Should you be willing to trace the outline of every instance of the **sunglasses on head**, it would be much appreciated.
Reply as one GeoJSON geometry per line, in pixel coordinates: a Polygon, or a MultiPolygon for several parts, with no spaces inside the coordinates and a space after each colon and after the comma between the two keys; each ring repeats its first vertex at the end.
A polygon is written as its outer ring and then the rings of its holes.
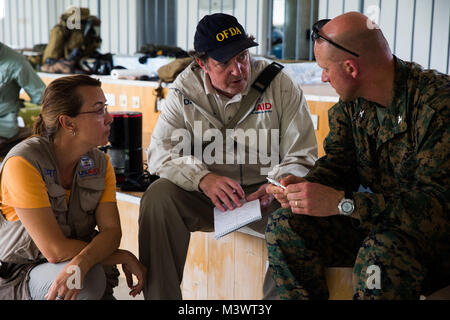
{"type": "Polygon", "coordinates": [[[332,19],[325,19],[317,21],[314,25],[313,25],[311,34],[311,38],[314,43],[319,38],[344,51],[349,53],[357,57],[359,57],[359,55],[351,50],[347,49],[333,41],[319,34],[320,31],[326,23],[327,23],[332,19]]]}

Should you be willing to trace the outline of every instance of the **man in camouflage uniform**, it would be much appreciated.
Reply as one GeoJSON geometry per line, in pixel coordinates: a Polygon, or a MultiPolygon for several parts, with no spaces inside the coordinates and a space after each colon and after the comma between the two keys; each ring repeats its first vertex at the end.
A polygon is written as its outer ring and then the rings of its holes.
{"type": "Polygon", "coordinates": [[[266,233],[270,264],[280,297],[286,299],[327,299],[329,295],[325,279],[325,268],[333,266],[353,266],[354,299],[417,299],[420,295],[450,285],[450,279],[449,167],[450,151],[449,132],[450,77],[431,70],[424,70],[417,64],[403,61],[393,56],[381,31],[362,14],[351,12],[329,21],[321,21],[315,24],[313,34],[317,63],[323,68],[322,81],[330,82],[342,99],[329,112],[330,132],[324,143],[326,153],[304,179],[290,176],[279,181],[288,187],[286,191],[274,186],[267,187],[267,192],[273,193],[283,207],[272,215],[266,233]],[[373,192],[358,192],[360,184],[373,192]]]}

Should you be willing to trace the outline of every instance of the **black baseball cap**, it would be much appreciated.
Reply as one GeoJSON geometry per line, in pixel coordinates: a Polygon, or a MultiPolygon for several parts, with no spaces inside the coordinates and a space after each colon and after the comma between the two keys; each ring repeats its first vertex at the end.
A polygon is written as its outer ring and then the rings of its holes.
{"type": "Polygon", "coordinates": [[[194,39],[194,47],[197,52],[205,52],[215,60],[224,63],[226,62],[242,51],[251,47],[258,46],[258,43],[257,43],[248,37],[244,29],[234,16],[217,12],[216,14],[208,15],[204,16],[198,23],[194,39]]]}

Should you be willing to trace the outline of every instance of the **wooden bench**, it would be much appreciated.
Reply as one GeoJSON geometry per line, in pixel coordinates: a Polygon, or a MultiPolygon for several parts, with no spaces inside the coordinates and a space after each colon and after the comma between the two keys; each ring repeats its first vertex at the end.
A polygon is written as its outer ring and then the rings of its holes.
{"type": "MultiPolygon", "coordinates": [[[[214,233],[192,232],[185,268],[182,287],[183,298],[191,300],[257,300],[262,299],[262,289],[264,278],[268,263],[267,249],[265,240],[262,235],[248,228],[243,228],[218,240],[214,239],[214,233]]],[[[117,198],[123,233],[121,247],[131,251],[138,257],[138,221],[140,197],[143,193],[129,193],[117,192],[117,198]]],[[[325,272],[331,300],[351,300],[353,295],[352,282],[352,268],[328,268],[325,272]]],[[[450,286],[421,299],[436,300],[450,300],[450,286]]]]}
{"type": "MultiPolygon", "coordinates": [[[[262,299],[262,286],[267,264],[267,251],[264,239],[258,237],[253,233],[244,229],[243,232],[234,232],[218,240],[214,240],[214,233],[192,232],[185,268],[182,290],[184,299],[262,299]]],[[[117,198],[123,233],[120,247],[129,250],[138,256],[138,221],[140,197],[142,193],[129,193],[117,192],[117,198]]]]}
{"type": "MultiPolygon", "coordinates": [[[[326,273],[327,283],[329,288],[330,296],[330,300],[348,300],[352,299],[353,294],[352,283],[352,276],[353,268],[328,268],[326,273]]],[[[420,298],[422,300],[450,300],[450,285],[427,296],[422,295],[420,298]]]]}
{"type": "MultiPolygon", "coordinates": [[[[268,265],[267,247],[263,235],[255,232],[247,227],[232,233],[218,240],[214,239],[214,233],[192,232],[185,268],[183,282],[181,287],[184,299],[195,300],[256,300],[262,299],[262,290],[265,273],[268,265]]],[[[138,256],[138,221],[140,197],[142,193],[129,193],[117,192],[117,198],[123,233],[121,248],[129,250],[138,256]]],[[[326,273],[330,291],[330,299],[342,299],[351,298],[352,294],[351,283],[351,268],[329,268],[326,273]],[[350,270],[350,274],[346,271],[350,270]]]]}

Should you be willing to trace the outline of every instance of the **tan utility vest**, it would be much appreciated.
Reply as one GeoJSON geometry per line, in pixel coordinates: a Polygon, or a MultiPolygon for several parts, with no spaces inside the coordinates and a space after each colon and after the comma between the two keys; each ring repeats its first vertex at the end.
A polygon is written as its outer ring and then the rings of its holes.
{"type": "MultiPolygon", "coordinates": [[[[94,148],[82,157],[76,169],[72,184],[69,205],[67,206],[65,189],[61,186],[56,159],[53,149],[51,139],[43,137],[33,137],[15,146],[7,155],[0,168],[0,183],[3,166],[10,157],[17,156],[24,157],[41,175],[46,185],[51,206],[61,230],[67,238],[90,242],[97,233],[96,228],[95,210],[105,187],[105,176],[107,165],[106,156],[100,151],[94,148]]],[[[45,259],[20,221],[9,222],[0,213],[0,261],[22,265],[36,264],[45,259]]],[[[0,297],[2,289],[2,281],[5,285],[5,280],[0,278],[0,297]]],[[[22,281],[13,281],[21,283],[26,276],[24,273],[22,281]]]]}

